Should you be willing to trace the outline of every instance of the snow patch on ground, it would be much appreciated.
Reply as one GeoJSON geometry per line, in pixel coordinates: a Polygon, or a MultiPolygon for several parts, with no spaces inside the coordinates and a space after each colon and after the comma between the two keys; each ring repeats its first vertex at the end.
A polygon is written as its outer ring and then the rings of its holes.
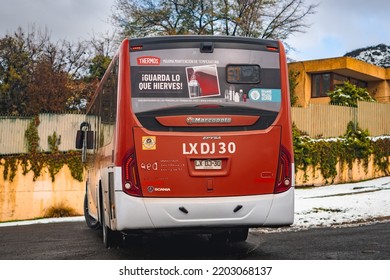
{"type": "Polygon", "coordinates": [[[326,186],[300,189],[296,189],[295,202],[295,215],[294,224],[290,227],[275,229],[257,229],[256,231],[268,232],[289,231],[294,231],[318,227],[352,226],[351,225],[374,223],[385,221],[390,221],[390,176],[377,179],[355,183],[326,186]]]}
{"type": "Polygon", "coordinates": [[[13,226],[19,226],[37,224],[46,224],[50,223],[69,222],[75,222],[84,221],[84,216],[77,216],[75,217],[53,218],[38,219],[32,220],[19,221],[11,222],[0,223],[0,227],[13,226]]]}

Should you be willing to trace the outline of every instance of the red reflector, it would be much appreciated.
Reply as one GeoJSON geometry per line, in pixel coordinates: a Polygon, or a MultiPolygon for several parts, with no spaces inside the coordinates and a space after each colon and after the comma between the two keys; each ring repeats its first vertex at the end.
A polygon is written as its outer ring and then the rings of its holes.
{"type": "Polygon", "coordinates": [[[278,51],[278,48],[276,47],[271,46],[267,46],[267,50],[272,51],[278,51]]]}
{"type": "Polygon", "coordinates": [[[143,46],[132,46],[131,45],[130,50],[135,51],[142,50],[143,46]]]}
{"type": "Polygon", "coordinates": [[[291,157],[290,153],[288,152],[286,148],[282,146],[280,154],[278,172],[277,179],[274,191],[274,193],[279,193],[284,192],[291,188],[292,184],[292,171],[293,173],[291,166],[292,166],[291,157]]]}
{"type": "Polygon", "coordinates": [[[133,157],[129,157],[126,162],[125,165],[125,181],[130,181],[132,179],[131,176],[131,165],[133,161],[133,157]]]}
{"type": "Polygon", "coordinates": [[[131,154],[124,162],[123,167],[122,165],[123,183],[122,190],[127,194],[134,196],[142,196],[142,190],[140,184],[139,186],[140,179],[139,181],[139,176],[137,166],[135,154],[131,154]]]}

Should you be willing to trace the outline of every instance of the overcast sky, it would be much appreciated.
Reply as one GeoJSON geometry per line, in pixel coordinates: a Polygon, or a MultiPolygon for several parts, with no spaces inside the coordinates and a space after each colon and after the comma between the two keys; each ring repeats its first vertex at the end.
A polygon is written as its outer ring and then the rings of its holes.
{"type": "MultiPolygon", "coordinates": [[[[304,60],[343,56],[348,51],[381,43],[390,45],[390,0],[372,0],[368,1],[352,0],[305,0],[307,4],[318,3],[317,13],[305,19],[312,25],[305,33],[292,35],[286,42],[297,51],[289,53],[289,57],[295,60],[304,60]]],[[[34,24],[42,29],[47,28],[53,40],[64,39],[75,41],[79,39],[89,39],[93,34],[102,33],[112,29],[109,19],[111,12],[111,8],[115,0],[0,0],[0,36],[14,32],[19,25],[25,30],[34,24]]]]}
{"type": "Polygon", "coordinates": [[[290,57],[297,60],[307,60],[342,56],[348,52],[360,48],[376,45],[381,43],[390,45],[390,0],[305,0],[307,4],[311,3],[318,4],[317,12],[306,19],[311,26],[306,33],[293,35],[286,41],[297,51],[289,54],[290,57]]]}
{"type": "Polygon", "coordinates": [[[94,34],[103,33],[112,29],[109,20],[111,14],[111,10],[114,0],[0,0],[0,35],[3,36],[8,33],[13,33],[19,26],[26,30],[34,24],[43,30],[46,28],[50,33],[53,40],[65,39],[71,41],[76,41],[80,39],[88,39],[94,34]]]}

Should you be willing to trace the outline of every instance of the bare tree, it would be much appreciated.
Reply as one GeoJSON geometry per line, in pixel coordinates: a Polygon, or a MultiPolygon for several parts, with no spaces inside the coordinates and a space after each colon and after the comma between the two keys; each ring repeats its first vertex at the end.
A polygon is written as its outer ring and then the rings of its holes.
{"type": "Polygon", "coordinates": [[[308,26],[305,22],[306,16],[315,13],[316,5],[305,5],[305,0],[116,0],[112,17],[113,22],[122,36],[141,37],[152,35],[199,34],[242,36],[272,39],[285,39],[292,34],[298,32],[304,32],[308,26]]]}
{"type": "Polygon", "coordinates": [[[101,55],[107,57],[112,57],[117,49],[120,43],[115,33],[107,32],[105,33],[93,34],[88,43],[92,52],[94,53],[94,56],[99,55],[101,55]]]}
{"type": "Polygon", "coordinates": [[[303,32],[310,25],[304,24],[304,20],[309,14],[314,14],[317,6],[312,4],[308,6],[304,6],[304,0],[289,0],[285,1],[277,1],[277,5],[276,10],[269,6],[267,7],[264,19],[264,23],[265,28],[261,35],[262,38],[269,38],[274,39],[278,38],[285,39],[291,34],[299,32],[303,32]]]}
{"type": "Polygon", "coordinates": [[[149,35],[159,35],[166,34],[171,35],[184,33],[186,29],[186,24],[185,20],[188,15],[186,12],[186,2],[191,2],[184,0],[166,0],[162,1],[144,0],[139,1],[133,0],[117,0],[115,7],[116,10],[112,16],[114,23],[118,26],[120,31],[119,33],[125,36],[131,35],[129,36],[143,37],[149,35]]]}

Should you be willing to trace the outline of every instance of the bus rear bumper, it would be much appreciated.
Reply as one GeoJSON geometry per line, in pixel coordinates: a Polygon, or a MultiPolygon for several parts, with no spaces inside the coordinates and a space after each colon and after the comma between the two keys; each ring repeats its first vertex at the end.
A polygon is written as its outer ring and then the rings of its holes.
{"type": "Polygon", "coordinates": [[[121,210],[115,213],[115,222],[111,225],[115,225],[113,229],[122,231],[129,230],[141,230],[171,228],[228,227],[252,227],[283,226],[292,224],[294,216],[294,187],[283,193],[277,194],[231,197],[189,198],[142,198],[129,196],[120,191],[115,193],[116,208],[121,210]]]}

